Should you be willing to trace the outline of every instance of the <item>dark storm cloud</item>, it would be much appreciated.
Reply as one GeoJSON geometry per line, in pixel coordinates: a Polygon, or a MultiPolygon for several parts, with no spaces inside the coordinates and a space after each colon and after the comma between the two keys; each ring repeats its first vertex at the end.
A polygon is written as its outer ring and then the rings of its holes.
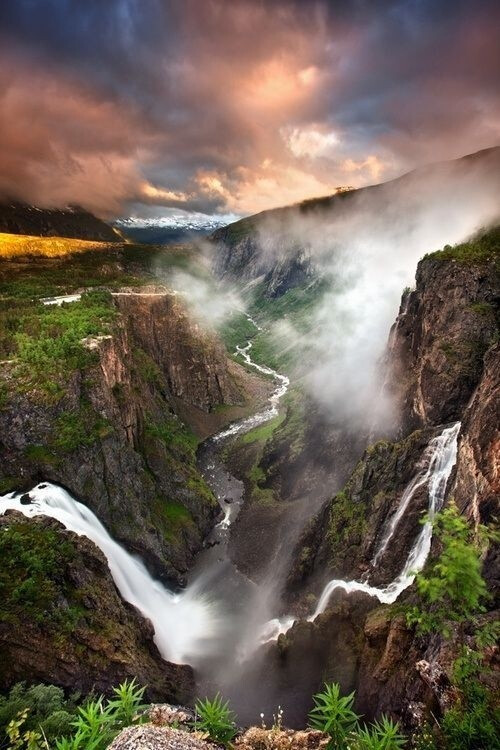
{"type": "Polygon", "coordinates": [[[497,2],[404,1],[396,2],[277,2],[205,0],[4,0],[0,5],[0,119],[3,147],[0,157],[0,192],[38,202],[79,202],[103,213],[118,213],[133,201],[207,211],[228,210],[247,212],[332,191],[338,184],[361,184],[387,178],[421,162],[452,157],[499,141],[499,108],[496,86],[500,70],[496,32],[500,15],[497,2]]]}

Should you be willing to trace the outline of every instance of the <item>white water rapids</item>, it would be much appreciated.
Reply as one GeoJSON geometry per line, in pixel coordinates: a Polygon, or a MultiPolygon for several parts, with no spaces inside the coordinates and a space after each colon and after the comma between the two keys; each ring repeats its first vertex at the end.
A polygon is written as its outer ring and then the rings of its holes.
{"type": "MultiPolygon", "coordinates": [[[[411,500],[419,488],[427,483],[428,489],[428,502],[427,519],[416,538],[401,572],[394,580],[384,587],[375,587],[363,581],[335,579],[330,580],[323,589],[314,612],[307,620],[312,621],[326,609],[331,595],[337,589],[341,589],[348,593],[359,591],[375,597],[382,603],[391,604],[411,585],[417,573],[423,569],[430,551],[432,535],[432,518],[443,506],[448,480],[456,462],[458,437],[460,429],[460,421],[444,429],[442,433],[431,440],[424,456],[424,466],[410,482],[403,493],[398,508],[388,524],[371,564],[375,567],[386,549],[411,500]]],[[[268,621],[262,632],[262,643],[268,642],[275,639],[291,627],[295,619],[290,615],[268,621]]]]}

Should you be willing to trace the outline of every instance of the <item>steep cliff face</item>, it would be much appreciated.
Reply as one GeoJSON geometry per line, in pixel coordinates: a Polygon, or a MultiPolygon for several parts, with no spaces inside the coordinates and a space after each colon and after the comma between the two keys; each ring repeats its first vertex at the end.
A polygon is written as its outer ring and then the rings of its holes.
{"type": "MultiPolygon", "coordinates": [[[[234,281],[262,279],[266,295],[270,297],[279,297],[288,290],[302,285],[314,278],[317,273],[307,247],[299,246],[294,238],[287,236],[284,223],[280,220],[279,226],[273,228],[272,234],[261,232],[258,226],[262,220],[265,224],[267,215],[273,212],[265,212],[250,220],[246,219],[215,231],[210,238],[214,247],[214,273],[219,278],[234,281]]],[[[285,215],[292,209],[284,209],[285,215]]]]}
{"type": "MultiPolygon", "coordinates": [[[[419,528],[419,520],[428,503],[426,487],[417,488],[382,557],[374,564],[374,552],[404,491],[428,458],[428,442],[450,421],[461,420],[456,466],[446,496],[454,498],[460,510],[474,522],[491,523],[497,512],[499,500],[499,422],[500,404],[497,311],[499,294],[497,229],[488,233],[487,252],[474,254],[463,245],[426,258],[418,265],[416,291],[404,294],[401,312],[390,337],[389,366],[392,371],[391,385],[399,400],[401,411],[400,441],[378,443],[368,448],[342,491],[328,503],[305,532],[297,548],[288,580],[288,605],[298,615],[309,615],[325,582],[330,579],[359,580],[368,572],[371,585],[390,583],[403,566],[419,528]]],[[[339,681],[345,690],[357,689],[357,708],[368,716],[389,711],[409,727],[431,710],[439,716],[442,685],[450,686],[451,664],[469,636],[466,629],[454,628],[452,638],[444,639],[438,634],[418,639],[391,607],[380,607],[377,598],[335,590],[326,611],[312,623],[298,622],[279,642],[275,656],[286,679],[297,682],[308,653],[308,689],[318,687],[324,678],[339,681]]],[[[500,575],[498,547],[492,540],[483,561],[483,574],[492,593],[497,593],[500,575]]],[[[489,608],[497,606],[493,597],[489,608]]],[[[411,589],[401,597],[411,596],[411,589]]]]}
{"type": "Polygon", "coordinates": [[[484,360],[484,369],[480,382],[463,414],[462,423],[462,436],[459,447],[454,497],[460,509],[465,511],[476,522],[488,523],[493,520],[498,510],[498,498],[500,493],[500,347],[497,343],[486,354],[484,360]]]}
{"type": "Polygon", "coordinates": [[[171,395],[184,401],[188,404],[208,412],[218,405],[233,405],[242,403],[243,397],[229,373],[225,351],[222,345],[216,337],[202,330],[192,319],[176,294],[149,292],[143,289],[139,292],[117,293],[115,297],[118,308],[126,320],[126,324],[134,340],[158,366],[165,377],[171,395]]]}
{"type": "Polygon", "coordinates": [[[109,334],[86,338],[85,347],[93,354],[93,364],[68,373],[62,395],[54,399],[43,396],[34,388],[22,389],[16,382],[16,362],[3,365],[3,377],[9,394],[0,412],[0,434],[1,476],[5,488],[28,487],[43,479],[61,484],[90,507],[117,539],[139,554],[157,574],[179,583],[219,511],[218,503],[196,469],[196,439],[177,416],[179,404],[203,414],[219,405],[244,401],[245,396],[228,373],[228,363],[220,345],[195,327],[191,327],[180,303],[167,293],[139,295],[133,292],[113,297],[120,313],[109,334]]]}
{"type": "Polygon", "coordinates": [[[396,393],[402,418],[403,434],[423,426],[443,424],[460,418],[481,376],[484,355],[493,342],[496,334],[496,307],[500,293],[496,261],[493,257],[477,264],[446,260],[437,255],[425,259],[419,263],[416,276],[416,288],[403,301],[402,313],[393,331],[391,360],[393,389],[396,393]]]}
{"type": "Polygon", "coordinates": [[[359,580],[366,573],[370,572],[370,582],[375,585],[387,583],[397,576],[404,563],[404,556],[420,528],[420,519],[428,504],[426,486],[419,487],[413,496],[410,506],[398,525],[396,539],[387,549],[375,569],[372,562],[388,520],[395,513],[405,489],[418,470],[426,467],[429,459],[427,446],[436,431],[428,429],[413,432],[408,438],[397,443],[380,441],[367,449],[345,485],[312,521],[301,538],[288,579],[290,598],[300,608],[306,582],[307,591],[319,594],[325,582],[332,578],[359,580]]]}
{"type": "Polygon", "coordinates": [[[86,694],[93,690],[108,692],[113,685],[134,677],[146,687],[151,700],[190,701],[194,691],[193,675],[189,667],[170,664],[162,659],[153,641],[153,626],[130,605],[123,602],[115,587],[104,556],[87,538],[68,531],[52,519],[41,517],[28,520],[14,510],[0,517],[0,545],[3,555],[3,569],[0,575],[1,604],[0,613],[0,687],[6,689],[20,681],[46,681],[72,691],[79,690],[86,694]]]}

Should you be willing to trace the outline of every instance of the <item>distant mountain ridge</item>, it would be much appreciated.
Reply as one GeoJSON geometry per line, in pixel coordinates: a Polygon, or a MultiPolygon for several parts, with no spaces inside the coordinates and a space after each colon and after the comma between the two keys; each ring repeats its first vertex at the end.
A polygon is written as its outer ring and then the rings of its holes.
{"type": "Polygon", "coordinates": [[[84,209],[77,206],[62,209],[54,208],[42,208],[19,202],[0,203],[0,232],[15,234],[46,237],[52,236],[106,242],[119,242],[124,241],[119,233],[111,226],[84,209]]]}

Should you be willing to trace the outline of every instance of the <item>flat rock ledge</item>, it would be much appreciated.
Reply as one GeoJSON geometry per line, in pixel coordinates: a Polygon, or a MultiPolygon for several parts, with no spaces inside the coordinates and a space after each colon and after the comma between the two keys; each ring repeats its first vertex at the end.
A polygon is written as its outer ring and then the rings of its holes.
{"type": "MultiPolygon", "coordinates": [[[[108,750],[216,750],[217,746],[203,739],[199,735],[170,727],[151,724],[146,724],[124,729],[115,739],[108,750]]],[[[251,727],[235,740],[234,747],[238,750],[327,750],[330,738],[322,732],[311,730],[296,731],[285,729],[267,729],[255,727],[251,727]]]]}
{"type": "Polygon", "coordinates": [[[162,727],[149,724],[127,727],[116,737],[110,746],[108,750],[210,750],[213,746],[189,732],[169,727],[162,727]]]}

